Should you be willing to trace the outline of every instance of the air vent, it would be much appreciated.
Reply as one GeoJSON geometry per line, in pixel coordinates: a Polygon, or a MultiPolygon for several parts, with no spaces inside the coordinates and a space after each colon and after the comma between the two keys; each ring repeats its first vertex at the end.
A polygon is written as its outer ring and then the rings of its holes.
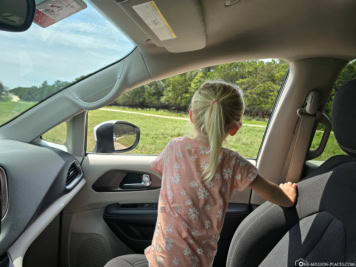
{"type": "Polygon", "coordinates": [[[78,161],[74,161],[70,166],[67,173],[66,185],[66,189],[71,190],[77,184],[78,184],[81,179],[83,175],[83,173],[80,165],[78,161]]]}

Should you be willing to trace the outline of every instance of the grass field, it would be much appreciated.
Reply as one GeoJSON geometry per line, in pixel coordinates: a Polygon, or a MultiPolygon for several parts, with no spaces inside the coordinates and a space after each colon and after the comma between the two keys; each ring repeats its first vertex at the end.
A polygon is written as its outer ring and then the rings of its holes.
{"type": "MultiPolygon", "coordinates": [[[[186,114],[148,110],[139,110],[126,108],[110,107],[106,107],[106,109],[127,111],[141,113],[141,114],[134,114],[102,110],[90,111],[88,121],[88,136],[87,151],[92,151],[95,145],[94,136],[92,131],[95,126],[103,121],[112,120],[123,120],[133,123],[139,127],[141,131],[141,137],[140,142],[136,149],[130,152],[136,154],[159,154],[170,140],[175,137],[180,137],[185,135],[193,137],[194,133],[192,125],[188,120],[186,114]],[[168,117],[168,118],[145,116],[143,114],[149,114],[168,117]],[[182,119],[170,119],[169,117],[178,118],[182,119]]],[[[228,138],[225,146],[239,151],[247,157],[256,157],[265,129],[264,127],[242,127],[240,132],[234,137],[228,138]]],[[[244,120],[245,124],[256,124],[261,126],[265,126],[267,122],[252,120],[244,120]]]]}
{"type": "Polygon", "coordinates": [[[35,104],[36,103],[30,102],[22,102],[20,101],[16,102],[10,101],[0,101],[0,126],[23,112],[35,104]]]}
{"type": "MultiPolygon", "coordinates": [[[[90,111],[88,121],[87,151],[89,152],[93,150],[95,143],[93,132],[93,128],[99,123],[110,120],[124,120],[135,124],[141,129],[141,137],[139,145],[133,150],[126,153],[137,154],[151,154],[156,155],[160,153],[168,142],[173,138],[186,135],[192,137],[194,133],[192,126],[189,122],[186,114],[171,112],[167,111],[145,110],[117,107],[110,106],[100,110],[90,111]],[[146,115],[164,116],[169,118],[154,117],[146,115]]],[[[247,118],[243,122],[244,125],[236,136],[228,138],[224,146],[236,150],[245,157],[252,158],[256,158],[264,133],[267,122],[262,120],[254,120],[247,118]]],[[[336,154],[344,154],[338,146],[333,134],[331,134],[326,148],[324,152],[317,160],[325,160],[336,154]]],[[[58,140],[59,135],[64,137],[65,125],[63,124],[44,135],[45,139],[50,141],[56,139],[57,142],[64,143],[65,139],[58,140]],[[62,130],[62,135],[57,132],[62,130]]],[[[312,145],[312,149],[315,149],[319,143],[323,132],[318,131],[315,135],[312,145]]]]}
{"type": "MultiPolygon", "coordinates": [[[[149,154],[156,155],[160,153],[168,142],[173,138],[187,135],[192,137],[194,133],[193,127],[187,118],[187,114],[167,111],[146,110],[108,106],[105,110],[101,109],[89,112],[88,125],[87,148],[88,152],[92,151],[95,145],[93,130],[96,125],[102,122],[110,120],[121,120],[133,123],[139,127],[141,131],[141,138],[137,147],[133,150],[126,153],[137,154],[149,154]]],[[[243,122],[243,126],[236,136],[228,138],[224,146],[237,151],[242,155],[248,158],[256,158],[264,133],[268,121],[245,118],[243,122]]],[[[20,112],[29,107],[34,103],[14,102],[0,102],[0,124],[15,114],[20,112]]],[[[63,123],[42,135],[45,140],[61,144],[65,144],[66,124],[63,123]]],[[[326,148],[321,156],[315,160],[325,160],[333,155],[340,154],[344,154],[339,147],[332,132],[329,138],[326,148]]],[[[315,135],[312,144],[312,149],[316,148],[320,141],[323,132],[318,131],[315,135]]]]}

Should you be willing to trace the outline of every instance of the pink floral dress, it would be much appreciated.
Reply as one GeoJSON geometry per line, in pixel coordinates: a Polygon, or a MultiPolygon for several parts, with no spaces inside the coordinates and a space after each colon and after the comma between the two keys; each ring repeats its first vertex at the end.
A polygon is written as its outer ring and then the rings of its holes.
{"type": "Polygon", "coordinates": [[[198,266],[205,267],[212,266],[217,249],[217,245],[224,220],[227,207],[234,189],[242,191],[257,177],[257,169],[249,162],[236,152],[224,148],[219,157],[219,163],[216,174],[208,184],[201,181],[201,174],[209,162],[209,145],[185,137],[173,139],[152,164],[152,169],[162,175],[162,184],[158,206],[158,216],[155,231],[151,245],[144,250],[150,267],[161,266],[198,266]]]}

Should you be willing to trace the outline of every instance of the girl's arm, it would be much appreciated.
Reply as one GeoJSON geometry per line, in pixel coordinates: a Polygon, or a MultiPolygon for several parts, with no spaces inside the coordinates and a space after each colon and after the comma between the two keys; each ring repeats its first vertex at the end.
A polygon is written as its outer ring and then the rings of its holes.
{"type": "Polygon", "coordinates": [[[285,207],[289,207],[293,206],[296,201],[297,197],[297,184],[288,183],[277,185],[265,179],[258,174],[254,181],[250,183],[249,187],[257,193],[264,199],[278,205],[285,207]]]}

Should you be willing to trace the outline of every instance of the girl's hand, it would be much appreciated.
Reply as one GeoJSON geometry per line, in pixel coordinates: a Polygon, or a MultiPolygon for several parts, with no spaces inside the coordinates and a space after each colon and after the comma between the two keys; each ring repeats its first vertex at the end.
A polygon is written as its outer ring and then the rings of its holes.
{"type": "Polygon", "coordinates": [[[287,183],[281,183],[279,186],[290,201],[290,205],[287,206],[293,206],[295,204],[297,197],[297,184],[289,182],[287,183]]]}
{"type": "Polygon", "coordinates": [[[297,197],[297,185],[290,182],[283,184],[277,185],[263,178],[262,176],[258,175],[254,181],[248,186],[257,193],[264,199],[271,202],[284,207],[290,207],[294,205],[296,201],[297,197]]]}

